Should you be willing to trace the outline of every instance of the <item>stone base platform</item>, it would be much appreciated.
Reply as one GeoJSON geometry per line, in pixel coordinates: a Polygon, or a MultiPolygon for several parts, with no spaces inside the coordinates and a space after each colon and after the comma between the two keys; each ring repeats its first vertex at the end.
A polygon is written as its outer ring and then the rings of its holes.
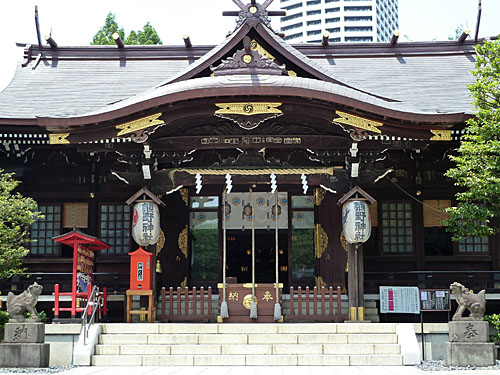
{"type": "Polygon", "coordinates": [[[0,345],[0,367],[49,367],[50,344],[31,343],[4,343],[0,345]]]}
{"type": "Polygon", "coordinates": [[[495,365],[496,357],[496,348],[494,343],[485,343],[473,342],[469,343],[465,342],[445,342],[446,355],[445,366],[491,366],[495,365]]]}

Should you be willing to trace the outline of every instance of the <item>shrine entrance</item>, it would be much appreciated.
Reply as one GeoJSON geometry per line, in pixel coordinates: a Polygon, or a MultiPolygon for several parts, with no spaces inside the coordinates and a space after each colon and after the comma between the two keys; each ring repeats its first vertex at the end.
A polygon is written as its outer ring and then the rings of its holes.
{"type": "MultiPolygon", "coordinates": [[[[252,279],[251,250],[251,230],[227,230],[227,276],[239,283],[251,283],[252,279]]],[[[275,283],[275,233],[274,229],[259,229],[255,231],[255,277],[256,283],[275,283]]],[[[288,229],[280,229],[278,236],[278,260],[279,277],[280,283],[284,284],[285,288],[288,287],[288,229]]]]}
{"type": "Polygon", "coordinates": [[[227,256],[226,275],[232,281],[239,283],[252,283],[252,272],[255,272],[255,283],[274,283],[276,279],[276,258],[278,258],[278,274],[280,282],[288,282],[288,193],[282,192],[276,195],[266,192],[258,192],[246,193],[232,193],[228,194],[225,202],[226,212],[225,218],[226,222],[226,250],[227,256]],[[252,270],[252,240],[254,250],[255,266],[252,270]],[[255,218],[249,213],[250,206],[254,208],[255,218]]]}

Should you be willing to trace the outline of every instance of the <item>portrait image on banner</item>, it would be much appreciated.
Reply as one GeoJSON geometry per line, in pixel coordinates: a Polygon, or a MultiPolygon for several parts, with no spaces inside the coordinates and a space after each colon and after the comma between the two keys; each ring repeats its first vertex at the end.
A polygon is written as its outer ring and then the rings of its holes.
{"type": "Polygon", "coordinates": [[[252,217],[250,208],[252,205],[255,215],[255,229],[264,229],[275,228],[276,214],[278,218],[278,229],[286,229],[288,226],[288,200],[287,193],[278,193],[278,204],[276,208],[275,195],[267,192],[252,192],[252,199],[253,203],[249,202],[250,193],[233,193],[227,194],[227,202],[225,210],[226,224],[226,229],[237,229],[242,230],[251,229],[252,225],[252,217]]]}

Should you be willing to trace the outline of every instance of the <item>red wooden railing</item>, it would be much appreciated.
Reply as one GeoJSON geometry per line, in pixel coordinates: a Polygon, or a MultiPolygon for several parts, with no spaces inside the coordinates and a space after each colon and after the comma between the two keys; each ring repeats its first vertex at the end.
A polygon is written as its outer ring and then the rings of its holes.
{"type": "Polygon", "coordinates": [[[168,291],[163,286],[161,293],[161,314],[159,320],[163,322],[176,321],[206,321],[204,322],[216,321],[216,315],[212,313],[213,309],[212,298],[212,289],[210,286],[206,291],[203,286],[198,290],[194,286],[191,291],[188,287],[182,289],[178,287],[175,292],[171,286],[168,291]],[[168,309],[166,307],[168,301],[168,309]]]}
{"type": "MultiPolygon", "coordinates": [[[[90,283],[88,286],[88,292],[84,293],[76,293],[76,298],[80,298],[81,302],[79,307],[76,307],[76,300],[73,301],[73,292],[60,292],[59,284],[55,284],[54,289],[54,309],[53,307],[54,315],[54,319],[58,319],[61,312],[71,312],[71,317],[74,318],[76,317],[76,313],[82,313],[85,309],[87,303],[92,293],[92,286],[90,283]],[[60,300],[60,296],[71,296],[71,307],[60,307],[61,302],[60,300]]],[[[102,296],[103,301],[103,305],[98,307],[98,312],[102,312],[103,316],[106,316],[108,311],[107,304],[107,289],[105,286],[102,291],[98,293],[102,296]]]]}
{"type": "Polygon", "coordinates": [[[337,287],[336,292],[331,286],[327,291],[323,286],[319,294],[316,286],[311,293],[308,286],[304,292],[300,286],[297,290],[290,286],[290,313],[285,317],[285,321],[320,321],[341,322],[346,319],[341,313],[341,288],[337,287]]]}

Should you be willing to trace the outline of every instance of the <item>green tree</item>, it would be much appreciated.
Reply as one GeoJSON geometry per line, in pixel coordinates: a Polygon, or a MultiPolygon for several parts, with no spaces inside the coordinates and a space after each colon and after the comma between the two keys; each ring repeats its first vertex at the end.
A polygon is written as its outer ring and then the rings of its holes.
{"type": "Polygon", "coordinates": [[[457,26],[454,32],[454,35],[450,35],[448,36],[448,40],[458,40],[461,35],[465,29],[464,28],[462,24],[459,26],[457,26]]]}
{"type": "Polygon", "coordinates": [[[115,14],[110,12],[106,17],[104,26],[95,34],[91,43],[93,45],[114,45],[115,41],[112,37],[113,33],[117,32],[125,45],[146,45],[163,44],[157,32],[152,25],[148,22],[144,25],[143,30],[136,31],[132,30],[126,38],[124,28],[118,25],[115,14]]]}
{"type": "Polygon", "coordinates": [[[5,173],[0,169],[0,275],[0,279],[9,277],[14,274],[22,272],[22,258],[26,256],[29,251],[24,245],[28,241],[29,235],[27,228],[35,222],[39,216],[39,212],[36,211],[37,205],[33,199],[24,197],[19,193],[14,191],[21,183],[13,178],[13,173],[5,173]]]}
{"type": "Polygon", "coordinates": [[[102,26],[98,32],[94,36],[91,45],[113,45],[116,43],[112,37],[113,33],[117,32],[122,40],[126,39],[125,38],[125,32],[123,28],[118,26],[115,14],[110,12],[106,17],[104,26],[102,26]]]}
{"type": "Polygon", "coordinates": [[[500,40],[486,42],[477,46],[476,70],[473,71],[475,82],[469,86],[475,109],[475,116],[467,121],[466,130],[456,156],[450,156],[457,166],[449,170],[446,175],[456,181],[455,185],[465,190],[456,194],[459,205],[448,210],[450,217],[446,222],[450,231],[454,232],[456,238],[467,236],[488,236],[499,232],[499,227],[495,225],[492,219],[500,217],[500,40]]]}

